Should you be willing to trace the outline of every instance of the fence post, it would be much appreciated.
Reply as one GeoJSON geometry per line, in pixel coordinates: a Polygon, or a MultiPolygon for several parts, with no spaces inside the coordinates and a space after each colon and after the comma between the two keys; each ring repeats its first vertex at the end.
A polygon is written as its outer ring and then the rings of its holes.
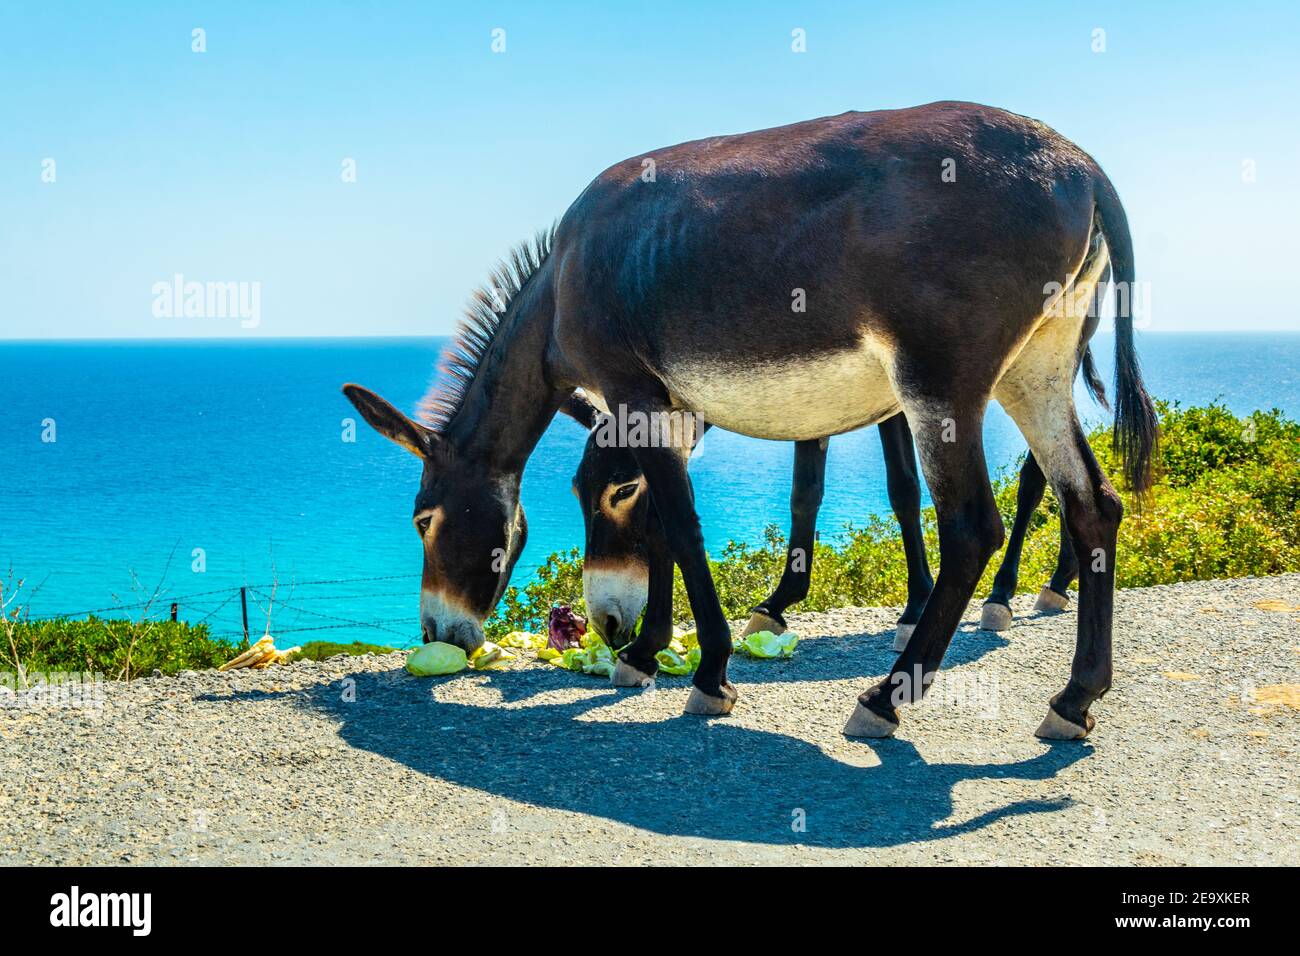
{"type": "Polygon", "coordinates": [[[240,593],[244,639],[246,643],[249,641],[248,615],[247,605],[246,588],[241,586],[240,593]]]}
{"type": "Polygon", "coordinates": [[[178,619],[178,602],[172,602],[170,608],[170,618],[172,622],[176,622],[178,619]]]}

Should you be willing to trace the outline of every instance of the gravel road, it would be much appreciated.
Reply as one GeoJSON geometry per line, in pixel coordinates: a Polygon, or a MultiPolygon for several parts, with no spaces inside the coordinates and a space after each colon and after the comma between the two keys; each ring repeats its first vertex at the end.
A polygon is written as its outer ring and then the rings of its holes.
{"type": "Polygon", "coordinates": [[[1031,597],[1016,600],[1017,626],[1003,635],[978,631],[974,604],[926,704],[906,709],[895,739],[867,742],[840,735],[856,695],[889,670],[895,610],[855,609],[792,616],[792,627],[805,636],[791,662],[734,660],[730,676],[742,694],[733,716],[708,720],[682,715],[689,678],[663,678],[655,691],[614,690],[598,680],[523,660],[502,671],[423,680],[406,675],[400,654],[301,663],[260,672],[204,673],[105,685],[99,709],[0,708],[0,863],[111,864],[134,863],[610,863],[614,864],[899,863],[1300,864],[1300,713],[1270,688],[1300,682],[1300,573],[1272,578],[1203,582],[1120,592],[1117,598],[1115,687],[1094,709],[1099,724],[1089,741],[1047,744],[1032,736],[1052,693],[1064,686],[1074,642],[1075,614],[1030,615],[1031,597]]]}

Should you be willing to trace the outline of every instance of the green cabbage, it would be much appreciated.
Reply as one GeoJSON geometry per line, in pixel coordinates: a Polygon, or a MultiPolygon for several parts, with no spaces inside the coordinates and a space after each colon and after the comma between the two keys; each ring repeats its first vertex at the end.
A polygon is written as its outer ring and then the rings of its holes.
{"type": "Polygon", "coordinates": [[[423,645],[410,653],[406,662],[406,668],[410,674],[421,677],[447,675],[456,673],[466,668],[468,661],[465,651],[459,647],[448,643],[435,642],[423,645]]]}

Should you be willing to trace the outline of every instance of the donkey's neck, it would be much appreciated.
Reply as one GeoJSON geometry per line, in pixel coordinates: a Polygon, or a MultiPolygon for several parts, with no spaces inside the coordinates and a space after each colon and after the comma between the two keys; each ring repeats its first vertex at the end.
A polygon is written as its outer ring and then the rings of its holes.
{"type": "Polygon", "coordinates": [[[490,464],[495,469],[518,474],[565,397],[550,382],[547,370],[547,357],[553,311],[553,291],[550,262],[545,262],[512,300],[499,330],[486,350],[455,414],[442,431],[461,455],[490,464]]]}

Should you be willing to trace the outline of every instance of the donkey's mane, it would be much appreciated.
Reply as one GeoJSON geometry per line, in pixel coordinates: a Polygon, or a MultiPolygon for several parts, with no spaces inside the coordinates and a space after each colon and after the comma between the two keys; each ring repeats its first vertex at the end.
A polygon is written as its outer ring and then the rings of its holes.
{"type": "Polygon", "coordinates": [[[551,253],[555,230],[553,226],[516,245],[492,271],[488,282],[473,291],[451,344],[444,350],[439,363],[439,375],[418,406],[419,417],[435,432],[441,432],[458,412],[488,350],[502,329],[504,319],[519,294],[551,253]]]}

